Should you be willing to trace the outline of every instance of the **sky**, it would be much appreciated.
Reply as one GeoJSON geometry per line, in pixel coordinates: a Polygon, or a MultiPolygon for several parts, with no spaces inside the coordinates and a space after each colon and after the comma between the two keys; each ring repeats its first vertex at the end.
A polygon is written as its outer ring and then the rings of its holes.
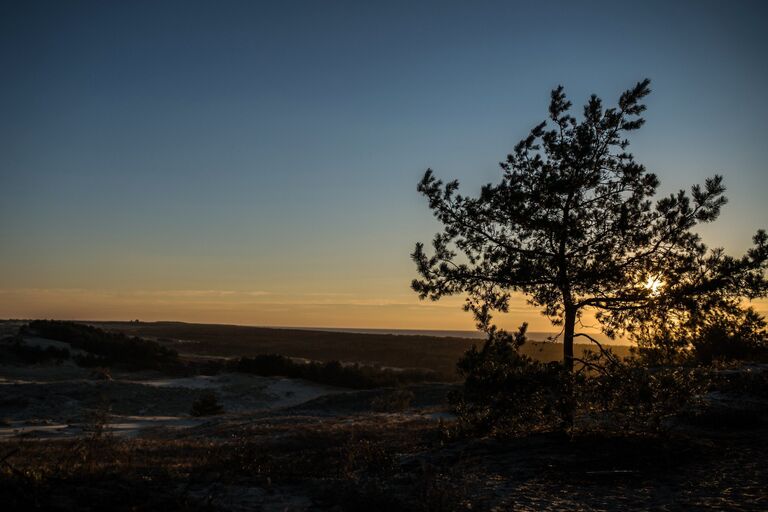
{"type": "MultiPolygon", "coordinates": [[[[622,91],[645,77],[653,79],[645,127],[634,135],[631,148],[638,160],[661,178],[661,194],[692,185],[717,172],[724,175],[730,201],[717,222],[700,230],[705,242],[740,256],[758,228],[768,228],[768,172],[764,159],[768,130],[766,2],[483,2],[385,2],[5,1],[0,11],[0,318],[33,318],[174,320],[259,325],[424,329],[472,329],[472,316],[460,310],[461,298],[423,304],[408,286],[417,273],[409,255],[416,241],[428,241],[439,228],[415,185],[429,166],[443,179],[459,179],[466,194],[500,178],[498,163],[546,114],[549,91],[560,83],[578,107],[594,92],[611,105],[622,91]]],[[[517,296],[501,324],[511,327],[528,320],[532,330],[551,330],[546,319],[517,296]]]]}

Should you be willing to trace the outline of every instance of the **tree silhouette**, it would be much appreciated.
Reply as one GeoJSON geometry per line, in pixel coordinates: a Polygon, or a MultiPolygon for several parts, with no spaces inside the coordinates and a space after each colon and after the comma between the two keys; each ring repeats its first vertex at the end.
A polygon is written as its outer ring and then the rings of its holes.
{"type": "Polygon", "coordinates": [[[715,175],[700,186],[651,202],[660,181],[629,154],[627,135],[644,125],[642,100],[651,92],[647,78],[622,94],[616,107],[606,108],[595,94],[585,104],[581,121],[570,114],[571,105],[560,86],[552,91],[548,119],[533,128],[500,165],[503,173],[500,183],[484,185],[478,197],[461,196],[458,181],[442,183],[429,168],[417,187],[444,228],[433,239],[434,254],[426,255],[423,244],[418,242],[412,255],[421,277],[411,284],[420,297],[435,300],[447,295],[466,293],[465,309],[473,312],[479,328],[492,333],[499,331],[492,323],[493,311],[507,312],[512,292],[521,292],[556,325],[562,326],[565,368],[574,369],[573,342],[578,335],[597,342],[585,333],[575,333],[575,327],[585,309],[592,308],[606,333],[611,336],[637,326],[639,320],[656,306],[689,308],[702,300],[731,301],[738,296],[765,296],[767,288],[764,272],[768,258],[768,238],[763,230],[754,236],[755,247],[740,260],[724,255],[720,249],[710,251],[691,229],[698,224],[715,220],[726,201],[722,177],[715,175]]]}

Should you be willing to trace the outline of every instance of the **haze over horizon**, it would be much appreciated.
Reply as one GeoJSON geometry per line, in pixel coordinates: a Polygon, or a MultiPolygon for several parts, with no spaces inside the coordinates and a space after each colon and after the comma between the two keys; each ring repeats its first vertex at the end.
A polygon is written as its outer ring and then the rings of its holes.
{"type": "MultiPolygon", "coordinates": [[[[416,241],[429,241],[438,227],[415,185],[428,166],[443,179],[460,179],[463,193],[476,194],[482,184],[499,180],[498,163],[546,114],[550,89],[561,83],[577,108],[594,92],[611,106],[622,91],[644,77],[653,79],[645,126],[632,138],[631,152],[661,179],[661,195],[688,187],[717,172],[724,175],[729,201],[718,220],[699,231],[707,244],[741,256],[757,229],[768,226],[768,179],[763,156],[768,133],[765,52],[768,46],[765,2],[743,2],[738,10],[722,2],[571,3],[451,2],[326,3],[178,2],[32,2],[4,2],[0,7],[0,62],[6,79],[0,81],[0,242],[0,318],[130,319],[308,327],[472,330],[472,317],[460,309],[461,298],[422,303],[408,287],[416,272],[409,256],[416,241]]],[[[552,331],[550,323],[520,297],[501,323],[510,329],[527,320],[532,331],[552,331]]],[[[768,308],[763,300],[756,307],[765,314],[768,308]]]]}

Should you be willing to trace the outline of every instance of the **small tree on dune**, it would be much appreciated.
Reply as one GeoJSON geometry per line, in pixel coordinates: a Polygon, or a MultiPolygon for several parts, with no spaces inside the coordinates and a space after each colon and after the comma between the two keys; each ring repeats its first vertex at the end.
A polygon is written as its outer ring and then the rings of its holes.
{"type": "Polygon", "coordinates": [[[606,334],[613,336],[626,331],[640,333],[655,311],[674,312],[691,319],[703,307],[732,307],[740,298],[765,296],[768,289],[765,272],[768,255],[768,237],[762,229],[754,236],[754,247],[742,258],[727,257],[721,249],[709,250],[692,230],[697,224],[714,221],[725,203],[723,179],[717,175],[690,189],[652,202],[660,181],[628,152],[628,135],[643,126],[644,98],[651,92],[647,78],[622,94],[616,107],[606,108],[595,94],[585,104],[581,121],[571,114],[571,105],[560,86],[552,91],[548,119],[534,127],[501,164],[501,182],[484,186],[477,197],[460,195],[458,181],[443,183],[428,169],[417,187],[444,228],[433,238],[431,256],[419,242],[412,255],[420,275],[411,285],[421,298],[437,300],[446,295],[466,294],[465,309],[473,313],[479,328],[491,334],[500,332],[492,323],[493,311],[507,312],[512,292],[521,292],[562,330],[564,369],[574,370],[573,342],[579,336],[598,342],[586,333],[575,332],[584,310],[592,309],[606,334]]]}

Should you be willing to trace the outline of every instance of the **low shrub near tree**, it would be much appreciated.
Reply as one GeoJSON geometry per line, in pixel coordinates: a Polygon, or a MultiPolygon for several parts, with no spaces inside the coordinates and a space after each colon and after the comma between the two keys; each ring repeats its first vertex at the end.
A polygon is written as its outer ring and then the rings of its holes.
{"type": "MultiPolygon", "coordinates": [[[[674,365],[668,366],[650,366],[640,358],[631,358],[623,360],[614,359],[604,364],[596,364],[592,374],[579,376],[575,381],[574,394],[577,410],[584,419],[584,428],[603,429],[626,432],[662,432],[668,425],[668,420],[686,412],[699,403],[702,396],[709,388],[711,381],[709,373],[693,366],[674,365]]],[[[592,360],[599,360],[600,356],[595,356],[592,360]]]]}
{"type": "Polygon", "coordinates": [[[717,360],[723,361],[753,359],[768,360],[768,332],[766,332],[766,320],[750,307],[746,309],[737,309],[710,319],[702,326],[692,344],[694,355],[698,361],[707,364],[717,360]]]}
{"type": "Polygon", "coordinates": [[[743,308],[739,302],[732,300],[723,301],[719,296],[709,297],[706,304],[693,306],[687,311],[672,311],[668,309],[652,310],[644,311],[643,323],[631,332],[632,339],[640,346],[638,352],[647,363],[655,365],[676,364],[694,364],[709,365],[714,363],[744,360],[768,361],[768,332],[765,319],[752,308],[743,308]]]}
{"type": "Polygon", "coordinates": [[[480,434],[499,434],[552,428],[561,423],[567,408],[567,381],[562,365],[556,362],[541,363],[519,353],[518,349],[525,341],[525,325],[516,335],[509,335],[503,332],[494,332],[479,350],[473,346],[458,363],[459,373],[466,379],[463,388],[452,396],[459,418],[459,429],[480,434]]]}
{"type": "Polygon", "coordinates": [[[572,430],[601,430],[654,433],[664,430],[668,424],[667,420],[691,408],[707,390],[711,382],[708,372],[691,365],[652,366],[640,357],[621,360],[607,350],[590,354],[577,362],[577,370],[571,374],[559,363],[540,363],[520,354],[518,348],[525,343],[525,324],[516,334],[510,335],[501,331],[494,332],[480,349],[473,348],[459,361],[459,370],[466,379],[464,385],[452,398],[459,418],[458,430],[464,434],[502,436],[524,435],[535,431],[572,430]]]}

